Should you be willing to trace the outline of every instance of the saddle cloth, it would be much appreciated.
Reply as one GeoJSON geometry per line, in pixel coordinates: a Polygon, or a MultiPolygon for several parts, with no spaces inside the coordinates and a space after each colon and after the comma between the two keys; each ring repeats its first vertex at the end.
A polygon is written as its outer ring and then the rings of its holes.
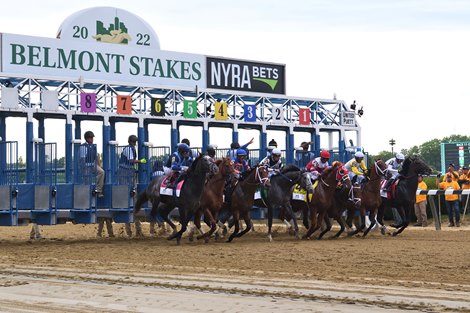
{"type": "MultiPolygon", "coordinates": [[[[175,189],[171,185],[169,181],[169,179],[167,176],[162,182],[160,186],[160,195],[164,195],[173,196],[173,189],[175,189]]],[[[178,183],[176,187],[176,197],[178,197],[181,195],[180,194],[184,180],[183,180],[179,182],[178,183]]]]}
{"type": "Polygon", "coordinates": [[[392,184],[391,188],[388,189],[390,190],[386,190],[384,189],[387,182],[387,180],[382,180],[381,184],[380,195],[382,197],[389,199],[394,199],[396,190],[396,187],[399,181],[399,179],[398,179],[392,184]]]}
{"type": "MultiPolygon", "coordinates": [[[[307,198],[306,197],[307,191],[304,189],[299,186],[301,185],[296,184],[293,191],[292,195],[292,199],[295,200],[307,202],[307,198]]],[[[315,189],[318,184],[318,181],[315,181],[313,185],[313,189],[315,189]]],[[[309,195],[309,201],[313,200],[312,199],[313,194],[311,192],[309,195]]]]}

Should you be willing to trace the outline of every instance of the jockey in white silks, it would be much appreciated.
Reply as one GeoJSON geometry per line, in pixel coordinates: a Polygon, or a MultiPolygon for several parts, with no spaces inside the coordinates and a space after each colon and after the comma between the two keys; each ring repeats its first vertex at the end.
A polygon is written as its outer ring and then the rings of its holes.
{"type": "Polygon", "coordinates": [[[386,191],[393,183],[399,174],[399,172],[401,169],[402,164],[405,157],[402,153],[397,153],[395,157],[390,159],[385,162],[387,166],[387,174],[389,178],[386,185],[385,184],[384,188],[386,191]]]}
{"type": "Polygon", "coordinates": [[[272,175],[280,173],[280,169],[281,170],[283,165],[281,159],[281,152],[278,148],[274,148],[269,156],[266,156],[259,164],[267,167],[269,171],[269,176],[267,177],[271,177],[272,175]]]}

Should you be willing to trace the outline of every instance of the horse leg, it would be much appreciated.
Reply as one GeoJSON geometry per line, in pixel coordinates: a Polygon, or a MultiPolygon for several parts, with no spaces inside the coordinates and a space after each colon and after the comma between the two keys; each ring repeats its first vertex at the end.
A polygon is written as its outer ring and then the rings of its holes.
{"type": "MultiPolygon", "coordinates": [[[[348,236],[353,236],[357,234],[364,229],[366,224],[365,223],[365,219],[366,209],[361,207],[360,212],[360,223],[361,221],[360,227],[356,227],[356,230],[353,231],[348,233],[348,236]]],[[[351,220],[355,217],[353,216],[352,216],[351,220]]],[[[349,215],[348,218],[349,220],[349,215]]]]}
{"type": "Polygon", "coordinates": [[[402,220],[402,224],[399,229],[392,234],[392,236],[396,236],[402,232],[406,229],[409,223],[409,220],[404,211],[403,207],[398,208],[400,209],[397,208],[397,210],[399,213],[402,220]]]}
{"type": "Polygon", "coordinates": [[[375,226],[376,222],[376,209],[371,209],[369,215],[370,224],[368,228],[366,230],[363,235],[363,237],[366,237],[367,235],[374,226],[375,226]]]}
{"type": "Polygon", "coordinates": [[[323,219],[326,224],[326,226],[324,230],[320,233],[317,239],[320,240],[321,240],[324,235],[331,230],[332,226],[332,225],[328,216],[328,214],[324,214],[324,218],[323,219]]]}
{"type": "Polygon", "coordinates": [[[385,207],[383,203],[381,203],[381,204],[379,207],[376,220],[379,225],[380,229],[382,235],[385,235],[387,233],[387,229],[385,225],[383,220],[384,218],[384,213],[385,207]]]}
{"type": "Polygon", "coordinates": [[[317,217],[316,210],[313,208],[311,208],[309,213],[310,215],[310,224],[309,228],[307,232],[302,238],[305,239],[309,239],[310,237],[316,229],[317,223],[317,217]]]}
{"type": "Polygon", "coordinates": [[[238,233],[240,228],[239,217],[239,212],[237,211],[235,212],[234,212],[232,216],[233,218],[233,224],[235,228],[234,231],[229,237],[227,241],[227,242],[231,242],[236,236],[238,233]]]}
{"type": "Polygon", "coordinates": [[[346,227],[346,224],[340,212],[336,212],[334,218],[338,223],[340,225],[340,229],[334,236],[330,237],[330,239],[334,239],[339,238],[339,237],[344,231],[346,227]]]}
{"type": "Polygon", "coordinates": [[[250,213],[251,212],[248,211],[244,212],[243,217],[244,220],[246,225],[246,228],[236,235],[236,237],[240,237],[244,235],[245,234],[250,231],[252,223],[251,222],[250,213]]]}
{"type": "Polygon", "coordinates": [[[200,234],[197,238],[198,240],[204,238],[204,239],[206,243],[208,242],[211,235],[213,234],[217,227],[217,222],[208,208],[206,208],[204,212],[204,216],[206,220],[207,217],[210,221],[210,229],[208,232],[200,234]]]}
{"type": "MultiPolygon", "coordinates": [[[[199,210],[198,210],[194,218],[194,225],[191,226],[190,229],[188,236],[189,241],[191,241],[191,243],[194,239],[194,234],[196,230],[197,229],[200,233],[201,231],[201,215],[199,210]]],[[[199,236],[196,238],[199,239],[199,236]]]]}
{"type": "Polygon", "coordinates": [[[272,236],[272,232],[273,214],[273,207],[272,209],[271,205],[268,205],[267,211],[268,223],[268,238],[271,243],[273,241],[272,236]]]}
{"type": "Polygon", "coordinates": [[[176,225],[173,223],[169,217],[170,212],[174,209],[174,208],[175,207],[164,204],[159,207],[159,211],[160,215],[167,224],[172,228],[173,232],[173,234],[176,233],[177,229],[176,225]]]}
{"type": "Polygon", "coordinates": [[[297,222],[297,219],[293,211],[293,209],[290,203],[290,201],[287,201],[284,206],[287,212],[291,217],[293,221],[294,227],[294,235],[296,239],[299,239],[299,230],[297,222]]]}
{"type": "Polygon", "coordinates": [[[306,205],[303,209],[302,207],[303,223],[304,226],[307,230],[309,227],[308,210],[308,208],[306,205]]]}

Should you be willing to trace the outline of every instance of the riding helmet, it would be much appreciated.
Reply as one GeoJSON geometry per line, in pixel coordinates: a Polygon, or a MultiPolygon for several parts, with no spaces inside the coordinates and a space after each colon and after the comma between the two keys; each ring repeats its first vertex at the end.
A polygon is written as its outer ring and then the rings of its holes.
{"type": "Polygon", "coordinates": [[[330,153],[328,151],[324,150],[322,152],[321,150],[320,156],[321,158],[325,158],[329,159],[330,157],[330,153]]]}
{"type": "Polygon", "coordinates": [[[184,143],[180,143],[178,146],[178,151],[183,152],[189,152],[189,147],[188,145],[184,143]]]}
{"type": "Polygon", "coordinates": [[[396,159],[400,160],[404,160],[405,158],[403,154],[401,153],[397,153],[396,155],[396,159]]]}
{"type": "Polygon", "coordinates": [[[277,149],[273,149],[272,151],[272,155],[282,156],[281,155],[281,151],[280,150],[276,148],[277,149]]]}
{"type": "Polygon", "coordinates": [[[237,152],[237,156],[247,156],[247,152],[243,149],[238,149],[237,152]]]}
{"type": "Polygon", "coordinates": [[[354,158],[364,158],[364,154],[360,151],[357,151],[354,156],[356,157],[354,158]]]}

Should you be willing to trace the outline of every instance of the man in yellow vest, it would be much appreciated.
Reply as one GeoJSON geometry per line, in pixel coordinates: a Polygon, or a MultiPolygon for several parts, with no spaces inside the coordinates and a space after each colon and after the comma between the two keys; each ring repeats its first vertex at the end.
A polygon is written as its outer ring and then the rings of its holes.
{"type": "MultiPolygon", "coordinates": [[[[416,202],[414,206],[415,208],[415,214],[417,218],[417,223],[413,225],[415,226],[419,226],[426,227],[427,225],[427,214],[426,210],[427,200],[427,196],[425,195],[416,195],[416,202]]],[[[428,189],[427,184],[423,181],[423,177],[422,175],[418,175],[418,190],[426,190],[428,189]]]]}

